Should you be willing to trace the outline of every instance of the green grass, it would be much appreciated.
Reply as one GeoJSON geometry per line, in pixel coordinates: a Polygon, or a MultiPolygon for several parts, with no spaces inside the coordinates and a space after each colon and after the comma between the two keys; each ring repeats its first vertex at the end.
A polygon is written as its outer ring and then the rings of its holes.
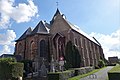
{"type": "MultiPolygon", "coordinates": [[[[104,68],[96,69],[90,72],[85,74],[79,75],[68,79],[68,80],[80,80],[82,78],[97,72],[100,70],[104,68]]],[[[105,67],[104,67],[105,68],[105,67]]]]}
{"type": "Polygon", "coordinates": [[[120,74],[120,65],[116,65],[116,66],[112,68],[109,72],[111,73],[115,72],[119,72],[120,74]]]}

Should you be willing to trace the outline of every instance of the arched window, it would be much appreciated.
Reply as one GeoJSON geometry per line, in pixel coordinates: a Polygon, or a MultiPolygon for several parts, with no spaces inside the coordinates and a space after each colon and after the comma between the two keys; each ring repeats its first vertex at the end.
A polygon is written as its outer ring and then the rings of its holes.
{"type": "Polygon", "coordinates": [[[47,56],[47,46],[45,40],[41,40],[40,43],[40,57],[42,57],[46,58],[47,56]]]}
{"type": "Polygon", "coordinates": [[[22,51],[23,47],[22,49],[22,45],[23,44],[19,43],[18,48],[18,55],[22,55],[22,51]]]}
{"type": "Polygon", "coordinates": [[[32,41],[30,47],[31,55],[31,59],[34,59],[35,57],[35,42],[32,41]]]}

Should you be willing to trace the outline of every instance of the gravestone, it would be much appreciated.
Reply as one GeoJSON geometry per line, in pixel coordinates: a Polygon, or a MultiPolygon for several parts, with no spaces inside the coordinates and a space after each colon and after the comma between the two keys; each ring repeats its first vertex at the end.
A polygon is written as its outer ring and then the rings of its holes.
{"type": "Polygon", "coordinates": [[[47,75],[47,69],[45,65],[44,66],[44,62],[41,66],[40,76],[42,77],[46,77],[47,75]]]}
{"type": "Polygon", "coordinates": [[[44,63],[44,58],[42,61],[42,64],[40,68],[39,75],[41,77],[47,77],[47,69],[44,63]]]}

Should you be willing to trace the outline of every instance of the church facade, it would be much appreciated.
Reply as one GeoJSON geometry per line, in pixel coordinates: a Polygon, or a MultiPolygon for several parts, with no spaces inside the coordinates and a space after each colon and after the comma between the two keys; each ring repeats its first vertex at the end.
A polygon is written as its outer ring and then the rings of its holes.
{"type": "Polygon", "coordinates": [[[53,55],[54,60],[59,62],[61,56],[62,57],[65,59],[64,56],[66,53],[65,54],[65,49],[67,42],[71,41],[77,48],[79,52],[80,57],[81,55],[80,61],[81,59],[80,67],[89,66],[93,66],[98,65],[98,61],[101,59],[105,59],[104,58],[103,50],[99,42],[93,37],[88,36],[88,35],[81,30],[77,26],[72,24],[68,21],[67,20],[63,14],[62,15],[58,9],[57,10],[52,19],[49,24],[45,21],[40,21],[34,29],[28,28],[18,40],[16,40],[15,51],[14,55],[18,55],[22,57],[20,58],[23,60],[29,60],[33,61],[33,62],[32,66],[34,67],[34,71],[38,71],[39,70],[42,63],[43,57],[45,61],[48,66],[51,60],[51,56],[53,55]]]}

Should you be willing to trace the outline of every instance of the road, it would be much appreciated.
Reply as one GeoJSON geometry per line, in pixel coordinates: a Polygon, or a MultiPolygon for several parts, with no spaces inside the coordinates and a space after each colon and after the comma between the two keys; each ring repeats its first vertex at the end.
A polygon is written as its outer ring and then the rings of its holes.
{"type": "Polygon", "coordinates": [[[113,66],[109,66],[93,74],[86,77],[79,79],[82,80],[106,80],[108,76],[107,73],[109,70],[113,68],[113,66]]]}

